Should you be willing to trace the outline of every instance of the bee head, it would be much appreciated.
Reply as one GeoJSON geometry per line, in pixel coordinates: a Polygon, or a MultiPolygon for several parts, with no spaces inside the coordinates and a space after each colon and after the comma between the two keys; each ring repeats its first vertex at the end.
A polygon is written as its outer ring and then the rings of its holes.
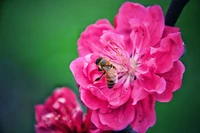
{"type": "Polygon", "coordinates": [[[98,63],[104,58],[99,57],[95,62],[96,65],[100,64],[98,63]]]}

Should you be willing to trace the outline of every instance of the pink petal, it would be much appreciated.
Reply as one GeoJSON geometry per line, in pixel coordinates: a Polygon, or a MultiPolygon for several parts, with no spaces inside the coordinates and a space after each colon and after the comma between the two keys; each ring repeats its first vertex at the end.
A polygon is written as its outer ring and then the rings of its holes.
{"type": "Polygon", "coordinates": [[[171,55],[170,52],[162,51],[157,51],[154,55],[156,68],[156,72],[154,72],[158,74],[163,73],[169,71],[173,66],[173,60],[171,55]]]}
{"type": "Polygon", "coordinates": [[[36,129],[36,133],[52,133],[50,132],[57,133],[64,133],[64,131],[59,130],[61,129],[56,129],[48,128],[38,125],[35,126],[36,129]]]}
{"type": "Polygon", "coordinates": [[[56,99],[62,97],[60,98],[64,97],[65,99],[69,99],[71,102],[76,103],[76,96],[74,92],[70,89],[65,87],[61,87],[63,88],[57,88],[53,93],[53,95],[56,99]]]}
{"type": "Polygon", "coordinates": [[[154,49],[154,54],[152,55],[155,59],[155,63],[157,67],[156,73],[158,74],[167,72],[168,71],[173,67],[173,62],[179,59],[183,53],[184,49],[184,46],[179,32],[177,33],[173,33],[168,35],[168,36],[161,40],[160,45],[160,47],[155,50],[154,49]]]}
{"type": "Polygon", "coordinates": [[[114,58],[115,59],[120,56],[113,57],[113,54],[118,55],[122,54],[125,57],[129,57],[128,51],[131,51],[132,53],[132,46],[129,42],[128,44],[126,39],[131,40],[129,39],[129,35],[127,36],[125,36],[125,35],[121,33],[117,33],[112,31],[104,31],[104,34],[102,35],[100,40],[102,44],[101,51],[98,53],[102,53],[102,55],[104,50],[104,54],[105,55],[108,57],[114,58]],[[105,51],[109,51],[111,53],[105,52],[105,51]]]}
{"type": "Polygon", "coordinates": [[[136,105],[138,101],[139,101],[145,98],[149,95],[149,93],[137,84],[137,81],[134,85],[134,90],[133,88],[132,93],[133,105],[136,105]]]}
{"type": "Polygon", "coordinates": [[[44,105],[40,104],[42,105],[36,105],[35,107],[36,119],[38,123],[41,122],[42,115],[46,112],[45,111],[44,105]]]}
{"type": "Polygon", "coordinates": [[[138,79],[135,81],[138,86],[143,87],[143,90],[144,88],[147,92],[151,93],[156,92],[160,94],[163,93],[163,92],[166,88],[166,82],[163,77],[160,77],[148,71],[147,73],[143,74],[136,78],[138,79]]]}
{"type": "Polygon", "coordinates": [[[111,28],[113,28],[109,21],[106,19],[101,19],[99,20],[98,20],[94,23],[97,25],[99,25],[104,24],[109,26],[110,24],[111,28]]]}
{"type": "Polygon", "coordinates": [[[130,2],[125,2],[120,8],[116,18],[115,25],[117,30],[123,29],[126,30],[130,28],[130,24],[129,23],[130,19],[133,19],[134,18],[142,21],[145,17],[147,14],[147,9],[143,6],[139,4],[130,2]]]}
{"type": "Polygon", "coordinates": [[[48,129],[42,126],[38,125],[35,126],[36,130],[36,133],[48,133],[52,131],[52,129],[48,128],[50,129],[48,129]]]}
{"type": "Polygon", "coordinates": [[[145,19],[144,23],[148,30],[151,36],[151,40],[150,42],[151,46],[153,46],[159,42],[162,36],[162,35],[164,28],[165,24],[164,26],[164,15],[161,7],[157,5],[153,5],[155,6],[150,6],[147,8],[148,14],[146,18],[145,19]]]}
{"type": "Polygon", "coordinates": [[[92,114],[91,119],[92,123],[94,123],[97,128],[104,130],[112,130],[110,129],[112,128],[107,125],[105,125],[100,122],[99,115],[98,111],[93,111],[92,114]]]}
{"type": "Polygon", "coordinates": [[[150,96],[146,98],[137,103],[135,107],[135,117],[131,124],[132,127],[134,131],[136,131],[138,133],[145,133],[149,127],[153,126],[155,124],[156,120],[156,116],[154,106],[155,102],[155,98],[153,96],[149,95],[150,96]]]}
{"type": "Polygon", "coordinates": [[[172,98],[172,92],[177,90],[181,87],[182,81],[182,77],[185,70],[185,68],[183,64],[179,61],[176,61],[174,64],[173,68],[169,71],[165,73],[160,75],[161,76],[165,78],[166,82],[166,90],[161,94],[155,94],[156,98],[159,102],[169,102],[172,98]]]}
{"type": "Polygon", "coordinates": [[[116,15],[114,23],[117,30],[117,31],[121,32],[125,34],[127,33],[130,34],[130,28],[129,21],[132,19],[136,19],[142,22],[147,28],[151,36],[151,40],[150,45],[153,46],[161,39],[163,30],[164,30],[164,15],[160,6],[156,5],[146,8],[143,6],[139,4],[130,2],[125,2],[121,7],[118,14],[116,15]]]}
{"type": "Polygon", "coordinates": [[[76,81],[79,85],[85,88],[87,88],[87,87],[90,83],[90,81],[89,81],[87,76],[83,73],[84,65],[84,57],[80,57],[71,62],[70,67],[71,72],[72,70],[72,74],[73,74],[76,81]]]}
{"type": "Polygon", "coordinates": [[[129,22],[133,30],[132,31],[130,35],[130,37],[132,42],[133,48],[135,51],[132,52],[134,53],[138,53],[140,56],[144,54],[150,47],[149,48],[150,42],[150,35],[148,31],[141,21],[140,21],[136,19],[131,19],[129,22]]]}
{"type": "MultiPolygon", "coordinates": [[[[106,101],[108,100],[108,97],[103,93],[102,89],[98,88],[98,85],[94,86],[95,85],[89,85],[88,87],[92,94],[101,100],[106,101]]],[[[108,90],[107,86],[106,89],[108,90]]]]}
{"type": "Polygon", "coordinates": [[[182,55],[184,51],[184,44],[181,38],[180,32],[176,32],[178,33],[174,33],[170,34],[161,41],[160,46],[163,50],[164,51],[169,51],[171,56],[172,56],[172,60],[175,61],[179,59],[182,55]]]}
{"type": "Polygon", "coordinates": [[[89,108],[93,110],[101,109],[104,113],[106,109],[107,111],[108,105],[107,101],[102,100],[97,97],[96,96],[92,94],[90,90],[85,90],[85,89],[81,87],[80,90],[80,97],[84,104],[89,108]]]}
{"type": "Polygon", "coordinates": [[[81,130],[84,131],[88,131],[88,128],[90,131],[89,127],[90,129],[92,125],[93,125],[91,121],[92,109],[91,111],[88,107],[87,110],[87,112],[86,113],[83,121],[84,123],[84,129],[81,130]]]}
{"type": "Polygon", "coordinates": [[[130,24],[130,20],[132,19],[136,19],[140,21],[142,21],[147,14],[147,11],[145,7],[139,4],[130,2],[125,2],[120,8],[117,15],[116,16],[114,22],[115,28],[116,26],[116,31],[124,36],[125,47],[128,53],[132,54],[133,50],[132,51],[133,47],[131,40],[130,39],[130,35],[132,31],[131,25],[130,24]]]}
{"type": "MultiPolygon", "coordinates": [[[[83,130],[82,129],[82,125],[83,121],[82,122],[83,118],[83,114],[82,110],[74,110],[72,120],[75,126],[76,126],[76,130],[79,131],[83,130]]],[[[86,124],[85,122],[84,124],[86,124]]]]}
{"type": "Polygon", "coordinates": [[[175,33],[172,35],[168,35],[170,36],[173,43],[172,44],[172,57],[174,61],[178,60],[183,54],[184,52],[184,44],[181,37],[180,33],[175,33]]]}
{"type": "Polygon", "coordinates": [[[132,104],[132,101],[130,100],[128,101],[123,105],[118,108],[114,109],[113,108],[110,112],[104,113],[99,113],[99,117],[100,121],[103,125],[107,125],[113,129],[114,130],[121,130],[127,127],[134,118],[135,114],[135,108],[132,104]]]}
{"type": "Polygon", "coordinates": [[[177,27],[165,26],[163,33],[163,37],[162,38],[166,37],[170,34],[179,32],[180,28],[177,27]]]}
{"type": "Polygon", "coordinates": [[[125,47],[124,40],[124,36],[123,36],[119,34],[117,34],[111,31],[105,31],[103,35],[102,34],[100,41],[103,43],[101,44],[106,44],[112,42],[113,41],[116,46],[122,48],[123,48],[124,45],[125,47]]]}
{"type": "MultiPolygon", "coordinates": [[[[88,85],[88,89],[87,87],[86,90],[89,90],[92,94],[93,95],[101,100],[106,101],[108,100],[108,97],[103,93],[102,89],[98,88],[98,85],[94,86],[95,85],[88,85]]],[[[107,86],[106,89],[108,90],[107,86]]]]}
{"type": "Polygon", "coordinates": [[[121,87],[114,89],[108,89],[107,87],[103,88],[100,91],[102,92],[100,93],[104,95],[100,97],[101,96],[97,96],[101,99],[103,98],[101,97],[106,97],[106,99],[111,106],[113,106],[117,107],[123,105],[130,97],[131,92],[131,88],[125,89],[122,85],[121,87]]]}
{"type": "Polygon", "coordinates": [[[111,106],[113,106],[117,107],[122,105],[126,103],[124,102],[127,102],[130,97],[131,92],[131,88],[129,88],[126,90],[125,88],[121,87],[120,88],[116,88],[118,89],[116,90],[108,97],[108,101],[111,106]]]}
{"type": "Polygon", "coordinates": [[[87,27],[86,29],[81,35],[78,41],[78,50],[79,56],[84,56],[91,53],[96,52],[97,52],[97,50],[101,49],[100,37],[103,33],[103,31],[108,30],[113,30],[113,29],[112,25],[107,21],[109,20],[103,19],[96,22],[96,23],[87,27]]]}

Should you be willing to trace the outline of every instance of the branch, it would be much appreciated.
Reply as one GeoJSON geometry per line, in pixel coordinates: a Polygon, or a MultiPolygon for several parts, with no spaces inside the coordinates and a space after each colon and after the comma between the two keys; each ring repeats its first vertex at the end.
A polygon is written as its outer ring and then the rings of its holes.
{"type": "Polygon", "coordinates": [[[174,26],[176,22],[184,7],[188,2],[190,0],[172,0],[167,12],[165,18],[165,25],[170,26],[174,26]]]}

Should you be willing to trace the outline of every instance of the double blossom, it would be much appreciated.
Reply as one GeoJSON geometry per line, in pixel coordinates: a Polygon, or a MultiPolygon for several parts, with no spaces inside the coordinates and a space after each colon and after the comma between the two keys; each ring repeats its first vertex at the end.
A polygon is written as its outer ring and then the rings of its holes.
{"type": "Polygon", "coordinates": [[[37,124],[35,127],[36,127],[36,132],[39,133],[86,133],[90,131],[91,129],[91,133],[92,133],[92,127],[93,129],[96,127],[91,124],[91,115],[90,111],[85,115],[84,116],[81,108],[76,98],[75,92],[74,94],[73,91],[68,88],[64,87],[55,90],[51,96],[46,100],[45,104],[36,105],[35,107],[37,124]]]}
{"type": "Polygon", "coordinates": [[[180,88],[185,67],[179,60],[184,51],[184,45],[180,35],[179,28],[166,26],[164,24],[164,16],[161,8],[157,5],[151,6],[146,8],[139,4],[129,2],[125,2],[121,7],[114,21],[114,28],[106,19],[98,20],[95,24],[89,25],[81,35],[78,41],[78,49],[79,57],[70,64],[70,68],[79,86],[81,100],[91,111],[91,120],[98,129],[105,130],[121,130],[125,128],[130,124],[135,131],[139,133],[146,132],[147,129],[155,124],[156,118],[154,106],[156,101],[163,102],[169,102],[172,98],[172,93],[180,88]],[[104,59],[111,64],[114,70],[117,74],[116,80],[112,88],[108,88],[109,76],[107,70],[99,71],[99,68],[96,62],[99,58],[104,59]]]}
{"type": "Polygon", "coordinates": [[[89,108],[86,114],[83,114],[83,112],[80,105],[79,104],[75,94],[71,89],[66,87],[61,87],[63,88],[57,88],[50,97],[46,100],[45,104],[36,105],[35,107],[36,117],[37,124],[35,125],[36,131],[38,133],[109,133],[113,132],[111,130],[107,131],[102,130],[96,127],[91,121],[91,111],[89,108]]]}

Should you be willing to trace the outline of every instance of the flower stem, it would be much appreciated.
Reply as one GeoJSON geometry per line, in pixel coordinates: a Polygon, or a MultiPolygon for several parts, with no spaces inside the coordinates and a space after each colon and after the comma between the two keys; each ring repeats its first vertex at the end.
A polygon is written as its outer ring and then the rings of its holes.
{"type": "Polygon", "coordinates": [[[176,22],[184,7],[188,2],[190,0],[172,0],[167,12],[165,18],[165,25],[170,26],[174,26],[176,22]]]}

